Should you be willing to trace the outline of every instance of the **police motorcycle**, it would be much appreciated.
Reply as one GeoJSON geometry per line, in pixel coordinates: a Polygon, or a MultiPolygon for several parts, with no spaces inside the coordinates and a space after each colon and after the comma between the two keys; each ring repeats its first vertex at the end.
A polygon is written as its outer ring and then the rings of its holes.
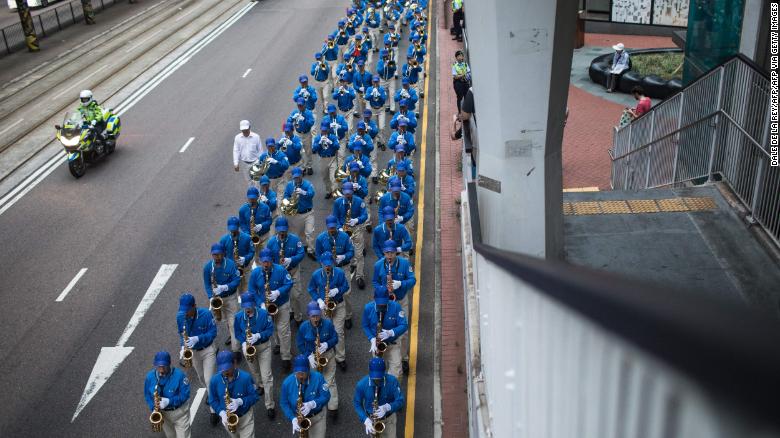
{"type": "Polygon", "coordinates": [[[69,171],[75,178],[79,178],[85,174],[87,164],[95,162],[114,152],[117,140],[121,130],[121,123],[118,115],[115,115],[111,109],[105,109],[102,114],[105,121],[105,129],[101,130],[99,124],[87,122],[78,110],[66,113],[62,126],[55,125],[57,139],[63,146],[67,154],[69,171]]]}

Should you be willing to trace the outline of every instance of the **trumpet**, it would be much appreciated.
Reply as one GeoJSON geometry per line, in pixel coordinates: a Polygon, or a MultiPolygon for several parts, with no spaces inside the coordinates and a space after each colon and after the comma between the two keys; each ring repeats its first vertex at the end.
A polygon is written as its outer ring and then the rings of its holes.
{"type": "Polygon", "coordinates": [[[250,207],[250,218],[249,222],[250,234],[252,243],[255,245],[259,244],[261,239],[259,235],[257,235],[254,229],[256,224],[255,223],[255,213],[256,209],[250,207]]]}
{"type": "Polygon", "coordinates": [[[192,366],[193,353],[192,349],[186,346],[189,338],[187,333],[186,326],[186,322],[182,328],[182,337],[184,345],[184,349],[183,353],[182,364],[184,368],[188,368],[192,366]]]}
{"type": "Polygon", "coordinates": [[[159,383],[159,377],[158,382],[155,387],[155,390],[153,395],[154,403],[154,408],[149,417],[149,421],[150,421],[153,432],[161,432],[164,419],[160,410],[160,400],[161,398],[158,391],[159,383]]]}
{"type": "Polygon", "coordinates": [[[328,363],[328,359],[319,353],[320,340],[319,327],[317,327],[315,342],[314,354],[318,372],[322,372],[325,367],[326,367],[328,363]]]}
{"type": "Polygon", "coordinates": [[[256,355],[256,347],[250,344],[250,339],[252,335],[251,326],[250,327],[251,322],[249,317],[245,313],[246,333],[246,346],[245,357],[248,362],[253,362],[256,355]]]}
{"type": "MultiPolygon", "coordinates": [[[[329,49],[333,49],[335,46],[335,41],[331,40],[328,40],[327,44],[327,48],[329,49]]],[[[323,54],[324,56],[324,53],[323,54]]]]}
{"type": "Polygon", "coordinates": [[[311,426],[311,420],[303,415],[301,411],[303,403],[303,385],[299,382],[298,389],[298,396],[296,406],[296,417],[298,421],[298,425],[300,429],[300,437],[304,438],[308,437],[308,431],[311,426]]]}
{"type": "MultiPolygon", "coordinates": [[[[227,417],[227,428],[230,433],[235,433],[239,422],[239,416],[233,412],[228,412],[227,417]]],[[[225,407],[227,411],[227,406],[230,402],[230,398],[227,380],[222,379],[225,384],[225,392],[224,397],[225,407]]]]}
{"type": "Polygon", "coordinates": [[[278,306],[274,303],[270,301],[270,282],[269,284],[270,277],[270,273],[264,269],[263,271],[264,275],[265,283],[265,303],[266,309],[270,316],[275,316],[278,312],[278,306]]]}
{"type": "MultiPolygon", "coordinates": [[[[216,321],[221,321],[222,317],[221,309],[223,306],[223,301],[221,297],[214,295],[210,300],[210,304],[216,321]]],[[[212,261],[211,276],[211,282],[212,292],[217,286],[215,272],[214,268],[214,264],[212,261]]]]}
{"type": "Polygon", "coordinates": [[[385,424],[377,417],[375,413],[379,406],[379,386],[375,384],[374,391],[374,398],[372,404],[372,413],[371,415],[372,425],[375,431],[373,436],[376,437],[382,434],[385,430],[385,424]]]}

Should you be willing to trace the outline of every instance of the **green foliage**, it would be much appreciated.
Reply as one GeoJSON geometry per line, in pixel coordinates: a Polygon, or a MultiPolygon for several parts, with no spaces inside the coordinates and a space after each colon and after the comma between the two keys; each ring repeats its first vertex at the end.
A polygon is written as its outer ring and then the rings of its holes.
{"type": "Polygon", "coordinates": [[[675,79],[673,78],[682,79],[682,67],[684,56],[682,52],[663,52],[661,53],[640,53],[631,55],[632,70],[643,76],[656,75],[665,80],[675,79]]]}

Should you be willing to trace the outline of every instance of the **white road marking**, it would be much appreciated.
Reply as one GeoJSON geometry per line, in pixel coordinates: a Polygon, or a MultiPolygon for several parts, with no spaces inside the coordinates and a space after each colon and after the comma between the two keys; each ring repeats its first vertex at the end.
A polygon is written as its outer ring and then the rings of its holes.
{"type": "Polygon", "coordinates": [[[163,264],[156,275],[138,306],[117,343],[117,347],[123,347],[138,325],[145,314],[149,309],[171,276],[178,265],[176,264],[163,264]]]}
{"type": "Polygon", "coordinates": [[[197,391],[193,401],[190,407],[190,424],[193,424],[195,416],[198,410],[200,404],[204,397],[206,392],[206,388],[199,388],[197,391]]]}
{"type": "Polygon", "coordinates": [[[162,31],[162,29],[160,29],[150,34],[146,37],[139,41],[135,44],[126,50],[126,54],[132,51],[149,40],[162,31]]]}
{"type": "Polygon", "coordinates": [[[64,151],[60,151],[53,157],[2,198],[0,201],[0,215],[2,214],[42,181],[58,167],[57,164],[62,162],[66,155],[64,151]]]}
{"type": "Polygon", "coordinates": [[[76,85],[80,84],[88,79],[94,75],[107,68],[108,68],[108,65],[104,65],[93,72],[85,76],[81,79],[68,87],[53,97],[52,100],[55,100],[64,95],[70,92],[74,88],[76,88],[76,85]]]}
{"type": "Polygon", "coordinates": [[[246,71],[242,76],[242,78],[246,78],[248,75],[252,70],[251,68],[247,69],[246,71]]]}
{"type": "Polygon", "coordinates": [[[195,11],[195,7],[193,6],[194,7],[190,7],[190,10],[176,18],[173,22],[177,22],[191,13],[195,11]]]}
{"type": "Polygon", "coordinates": [[[11,124],[2,130],[0,131],[0,135],[4,134],[4,133],[20,123],[25,119],[23,118],[22,118],[17,121],[11,124]]]}
{"type": "Polygon", "coordinates": [[[62,302],[67,295],[72,289],[81,277],[87,272],[88,268],[82,268],[70,282],[56,299],[55,302],[62,302]]]}
{"type": "Polygon", "coordinates": [[[193,141],[194,141],[195,137],[190,137],[188,141],[183,145],[179,151],[179,153],[184,153],[193,141]]]}

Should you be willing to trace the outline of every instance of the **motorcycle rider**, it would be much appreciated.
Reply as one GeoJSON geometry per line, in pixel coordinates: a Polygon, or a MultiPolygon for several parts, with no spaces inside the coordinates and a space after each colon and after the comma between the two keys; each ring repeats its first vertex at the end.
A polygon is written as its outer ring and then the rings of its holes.
{"type": "Polygon", "coordinates": [[[82,90],[79,95],[80,103],[78,110],[86,122],[97,128],[97,132],[101,133],[105,128],[105,122],[103,118],[103,110],[94,99],[91,90],[82,90]]]}

